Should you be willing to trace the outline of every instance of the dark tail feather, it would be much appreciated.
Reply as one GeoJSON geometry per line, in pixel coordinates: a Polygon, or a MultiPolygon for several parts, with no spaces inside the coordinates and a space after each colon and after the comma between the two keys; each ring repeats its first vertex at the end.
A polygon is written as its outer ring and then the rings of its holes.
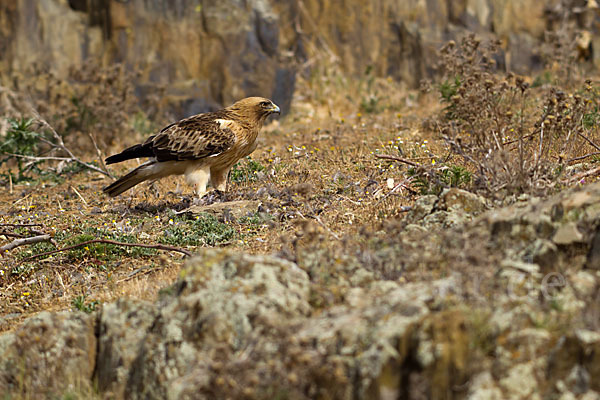
{"type": "Polygon", "coordinates": [[[149,146],[145,146],[141,144],[138,144],[133,146],[126,149],[120,153],[111,156],[105,159],[106,164],[111,164],[120,162],[131,159],[143,157],[153,157],[154,155],[153,151],[149,146]]]}
{"type": "Polygon", "coordinates": [[[128,190],[134,186],[146,180],[151,178],[151,172],[146,168],[149,164],[144,164],[133,170],[127,174],[103,189],[103,192],[107,194],[111,197],[115,197],[128,190]]]}

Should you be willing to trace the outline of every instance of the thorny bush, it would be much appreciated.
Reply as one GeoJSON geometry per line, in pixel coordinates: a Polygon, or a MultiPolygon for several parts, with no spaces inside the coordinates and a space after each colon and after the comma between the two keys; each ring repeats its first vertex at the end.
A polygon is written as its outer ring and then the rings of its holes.
{"type": "Polygon", "coordinates": [[[498,195],[526,193],[542,194],[555,187],[559,183],[565,166],[594,154],[591,150],[600,150],[596,143],[598,138],[598,91],[589,80],[582,87],[570,92],[570,88],[553,87],[548,85],[534,89],[522,78],[511,73],[501,74],[497,69],[499,43],[495,41],[483,43],[473,35],[468,35],[457,45],[453,40],[440,49],[440,70],[442,79],[438,87],[442,102],[446,105],[443,113],[435,122],[436,127],[454,155],[462,159],[468,168],[474,170],[473,181],[476,189],[489,195],[498,195]]]}

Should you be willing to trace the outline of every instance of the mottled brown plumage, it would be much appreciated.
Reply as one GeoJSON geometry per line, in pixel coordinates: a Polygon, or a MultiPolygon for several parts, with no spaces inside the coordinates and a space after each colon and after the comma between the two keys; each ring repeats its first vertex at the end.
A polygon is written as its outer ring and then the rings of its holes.
{"type": "Polygon", "coordinates": [[[110,164],[140,157],[150,157],[150,160],[103,189],[109,196],[113,197],[146,180],[156,180],[170,175],[185,174],[187,182],[196,186],[196,191],[199,196],[204,195],[209,179],[215,188],[222,191],[226,190],[227,176],[231,168],[239,159],[248,155],[256,149],[256,138],[266,118],[271,114],[280,112],[279,108],[270,100],[260,97],[250,97],[241,100],[226,108],[215,112],[198,114],[169,125],[142,143],[128,148],[122,152],[107,158],[105,163],[110,164]]]}

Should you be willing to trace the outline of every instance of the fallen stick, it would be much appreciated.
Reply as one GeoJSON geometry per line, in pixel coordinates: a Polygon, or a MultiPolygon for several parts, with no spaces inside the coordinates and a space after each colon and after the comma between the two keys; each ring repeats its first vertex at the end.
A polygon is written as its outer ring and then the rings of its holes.
{"type": "Polygon", "coordinates": [[[85,206],[88,206],[88,204],[87,202],[80,193],[76,190],[74,186],[70,185],[71,188],[76,194],[79,198],[83,202],[85,206]]]}
{"type": "Polygon", "coordinates": [[[193,254],[190,251],[172,246],[157,244],[128,243],[120,242],[104,239],[94,239],[92,240],[86,241],[75,245],[69,246],[63,248],[45,252],[34,255],[23,259],[20,263],[29,261],[33,259],[61,252],[70,250],[91,244],[98,243],[112,244],[113,245],[128,247],[138,247],[169,251],[173,251],[181,253],[187,256],[191,256],[193,254]]]}
{"type": "Polygon", "coordinates": [[[38,243],[41,242],[48,241],[52,238],[48,233],[43,235],[35,236],[31,237],[16,239],[10,243],[0,247],[0,254],[3,254],[8,251],[20,246],[38,243]]]}
{"type": "Polygon", "coordinates": [[[22,224],[4,223],[0,223],[0,226],[13,227],[35,227],[33,226],[41,227],[44,225],[42,224],[37,224],[31,223],[33,224],[28,223],[22,224]]]}
{"type": "Polygon", "coordinates": [[[394,156],[381,154],[377,154],[376,157],[382,159],[386,159],[400,162],[414,167],[418,167],[419,165],[418,163],[402,158],[394,156]]]}
{"type": "Polygon", "coordinates": [[[583,172],[572,177],[564,180],[563,183],[570,184],[574,182],[578,181],[586,177],[600,173],[600,167],[599,167],[583,172]]]}

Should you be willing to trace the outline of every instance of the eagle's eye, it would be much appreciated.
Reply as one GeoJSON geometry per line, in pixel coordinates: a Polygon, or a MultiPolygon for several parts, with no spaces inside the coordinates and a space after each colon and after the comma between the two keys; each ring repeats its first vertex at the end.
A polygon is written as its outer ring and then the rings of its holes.
{"type": "Polygon", "coordinates": [[[266,101],[264,101],[260,103],[260,106],[263,108],[267,108],[271,106],[270,102],[266,101]]]}

